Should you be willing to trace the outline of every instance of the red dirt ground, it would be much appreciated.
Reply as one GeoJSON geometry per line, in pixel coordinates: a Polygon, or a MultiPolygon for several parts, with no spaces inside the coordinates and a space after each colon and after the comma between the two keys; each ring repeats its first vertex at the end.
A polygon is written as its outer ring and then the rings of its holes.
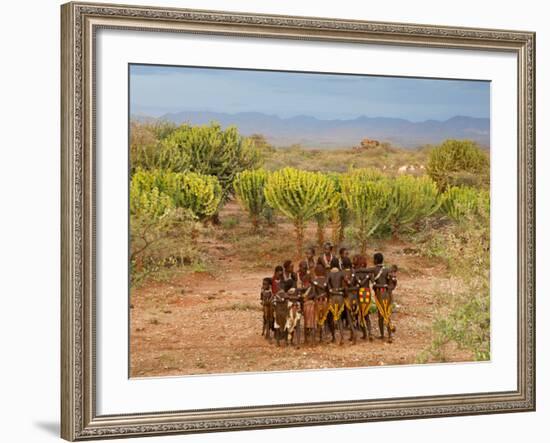
{"type": "MultiPolygon", "coordinates": [[[[131,291],[130,344],[131,376],[136,377],[237,372],[331,368],[382,365],[414,364],[422,351],[429,347],[432,340],[432,325],[437,308],[441,313],[441,305],[437,294],[451,293],[455,283],[441,264],[417,255],[407,255],[403,251],[415,245],[397,241],[383,242],[377,245],[389,263],[396,263],[400,266],[399,283],[395,293],[396,309],[392,318],[397,330],[392,345],[377,339],[372,342],[360,340],[354,345],[347,341],[341,346],[327,342],[320,344],[296,347],[277,346],[261,336],[262,320],[259,292],[262,278],[271,275],[273,267],[252,267],[234,252],[228,259],[227,249],[232,247],[223,244],[224,233],[220,232],[218,237],[205,240],[204,245],[216,262],[216,274],[180,272],[168,282],[151,282],[131,291]]],[[[448,346],[445,350],[446,361],[472,361],[472,355],[467,351],[448,346]]],[[[234,205],[229,205],[224,215],[240,213],[234,205]]],[[[371,315],[374,333],[379,334],[375,315],[371,315]]],[[[282,225],[277,227],[289,234],[290,226],[282,225]]]]}

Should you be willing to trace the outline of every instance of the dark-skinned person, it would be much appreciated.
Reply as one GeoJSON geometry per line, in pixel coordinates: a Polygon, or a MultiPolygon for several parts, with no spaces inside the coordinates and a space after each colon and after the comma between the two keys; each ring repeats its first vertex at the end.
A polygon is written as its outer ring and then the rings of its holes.
{"type": "Polygon", "coordinates": [[[367,269],[370,274],[374,293],[374,298],[378,313],[378,318],[380,333],[380,339],[384,339],[385,331],[388,333],[388,343],[392,343],[393,339],[391,335],[395,332],[395,328],[391,321],[393,305],[393,290],[397,284],[397,275],[396,277],[397,268],[390,268],[385,266],[384,261],[384,257],[382,253],[378,252],[373,255],[374,262],[374,266],[367,269]]]}

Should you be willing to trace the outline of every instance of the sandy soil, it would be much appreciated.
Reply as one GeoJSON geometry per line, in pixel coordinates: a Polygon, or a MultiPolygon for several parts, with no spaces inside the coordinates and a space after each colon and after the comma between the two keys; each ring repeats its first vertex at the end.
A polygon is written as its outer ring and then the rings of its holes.
{"type": "MultiPolygon", "coordinates": [[[[395,292],[396,309],[392,320],[397,328],[392,345],[376,339],[372,342],[360,340],[355,345],[346,340],[344,345],[326,343],[296,347],[279,347],[261,336],[262,316],[259,293],[262,278],[271,275],[272,267],[247,267],[240,257],[226,254],[228,248],[221,239],[211,238],[204,241],[217,263],[215,275],[204,273],[179,273],[167,283],[150,282],[131,292],[131,311],[130,352],[132,377],[256,371],[311,369],[406,364],[416,363],[419,354],[429,346],[432,340],[432,326],[436,308],[441,309],[437,295],[443,292],[452,293],[453,282],[442,265],[411,253],[415,245],[394,241],[384,242],[376,246],[385,253],[387,263],[399,263],[400,270],[398,287],[395,292]]],[[[447,347],[445,351],[446,361],[471,361],[473,356],[467,351],[447,347]]],[[[375,315],[371,315],[376,336],[378,331],[375,315]]],[[[234,206],[229,206],[228,211],[239,212],[234,206]]]]}

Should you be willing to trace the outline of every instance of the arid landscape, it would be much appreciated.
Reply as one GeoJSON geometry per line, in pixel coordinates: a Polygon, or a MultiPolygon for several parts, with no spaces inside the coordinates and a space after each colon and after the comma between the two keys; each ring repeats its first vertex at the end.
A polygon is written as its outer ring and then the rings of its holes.
{"type": "MultiPolygon", "coordinates": [[[[392,345],[377,339],[372,342],[360,340],[354,345],[347,341],[343,346],[331,344],[327,335],[323,344],[276,347],[274,340],[268,341],[261,336],[262,314],[259,295],[262,278],[272,274],[274,264],[294,255],[290,224],[281,223],[254,236],[250,236],[251,227],[241,209],[234,202],[225,206],[221,218],[235,220],[235,226],[229,229],[213,229],[214,236],[203,240],[201,247],[212,258],[211,271],[174,273],[169,281],[149,282],[133,291],[131,299],[131,377],[211,373],[311,369],[407,364],[436,360],[423,357],[423,351],[429,348],[433,339],[433,323],[437,315],[445,314],[448,304],[441,294],[453,294],[456,283],[442,261],[421,256],[415,244],[397,240],[376,240],[369,251],[370,255],[375,249],[383,252],[389,263],[398,263],[400,270],[394,319],[397,330],[392,345]]],[[[472,361],[473,353],[450,343],[445,346],[445,362],[472,361]]],[[[315,231],[311,224],[308,235],[313,238],[315,231]]],[[[376,314],[371,314],[374,327],[376,314]]]]}
{"type": "Polygon", "coordinates": [[[490,82],[436,79],[131,64],[129,127],[130,297],[130,377],[187,375],[477,361],[490,360],[490,94],[490,82]],[[365,325],[365,312],[370,311],[371,340],[350,340],[352,325],[365,325]],[[326,250],[334,255],[325,262],[298,267],[313,246],[315,260],[326,250]],[[305,343],[305,323],[318,329],[315,340],[305,343]],[[378,294],[367,306],[365,296],[367,286],[378,294]],[[379,314],[385,325],[385,338],[379,338],[379,314]],[[264,321],[269,325],[271,340],[262,335],[264,321]],[[327,329],[337,329],[335,341],[327,329]]]}

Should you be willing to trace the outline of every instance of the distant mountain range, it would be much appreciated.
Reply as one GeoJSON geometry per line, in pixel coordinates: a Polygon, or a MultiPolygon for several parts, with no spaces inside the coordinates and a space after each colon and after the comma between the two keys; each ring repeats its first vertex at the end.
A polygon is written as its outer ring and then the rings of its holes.
{"type": "Polygon", "coordinates": [[[467,139],[473,140],[488,148],[490,144],[490,122],[488,118],[479,118],[456,116],[444,121],[431,120],[416,122],[398,118],[360,116],[354,119],[344,120],[323,120],[304,115],[286,118],[255,112],[238,113],[234,114],[224,113],[192,111],[185,111],[174,113],[168,113],[156,119],[144,116],[132,115],[134,120],[165,120],[178,124],[185,123],[201,125],[216,121],[224,128],[230,125],[235,125],[243,135],[262,134],[275,146],[286,146],[294,144],[300,144],[305,147],[328,148],[357,146],[363,138],[385,141],[404,148],[413,148],[426,144],[437,144],[448,138],[467,139]]]}

